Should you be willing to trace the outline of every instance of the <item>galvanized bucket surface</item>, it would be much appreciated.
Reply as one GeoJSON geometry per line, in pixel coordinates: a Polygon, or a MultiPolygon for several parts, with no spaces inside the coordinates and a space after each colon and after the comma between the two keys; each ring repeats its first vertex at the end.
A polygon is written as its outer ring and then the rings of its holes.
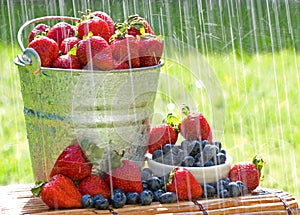
{"type": "Polygon", "coordinates": [[[66,70],[54,68],[41,68],[38,56],[33,52],[24,48],[22,41],[22,31],[30,24],[47,20],[65,20],[78,21],[78,19],[69,17],[42,17],[25,23],[19,30],[18,39],[23,55],[18,56],[13,62],[18,66],[24,107],[24,112],[33,172],[36,180],[43,180],[48,179],[51,170],[56,159],[63,149],[77,139],[81,141],[89,159],[94,163],[94,171],[99,172],[109,170],[110,151],[115,150],[119,152],[125,150],[125,159],[130,159],[142,166],[147,148],[147,142],[161,67],[164,63],[152,67],[109,71],[73,70],[66,70]]]}

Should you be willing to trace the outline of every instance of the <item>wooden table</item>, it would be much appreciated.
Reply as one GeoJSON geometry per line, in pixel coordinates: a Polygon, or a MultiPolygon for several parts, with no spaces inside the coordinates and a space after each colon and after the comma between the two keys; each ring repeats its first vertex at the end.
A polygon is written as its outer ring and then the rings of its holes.
{"type": "Polygon", "coordinates": [[[145,215],[150,214],[207,214],[211,215],[230,214],[249,214],[253,215],[264,214],[277,215],[281,214],[288,215],[300,214],[300,210],[297,202],[293,196],[285,192],[272,189],[261,188],[252,193],[242,197],[221,199],[201,199],[197,201],[183,201],[171,204],[160,204],[156,202],[148,206],[135,205],[131,206],[127,205],[123,208],[119,209],[112,209],[103,211],[94,209],[80,209],[58,210],[51,210],[42,202],[40,198],[36,197],[33,197],[29,189],[34,185],[22,184],[11,185],[0,187],[0,214],[16,215],[19,214],[43,214],[47,215],[56,214],[67,214],[76,215],[82,214],[86,215],[91,214],[129,214],[127,215],[141,214],[145,215]]]}

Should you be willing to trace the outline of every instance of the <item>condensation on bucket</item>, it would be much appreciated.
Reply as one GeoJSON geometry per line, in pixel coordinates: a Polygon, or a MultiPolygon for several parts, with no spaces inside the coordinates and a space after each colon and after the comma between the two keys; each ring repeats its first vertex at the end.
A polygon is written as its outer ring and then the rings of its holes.
{"type": "Polygon", "coordinates": [[[49,68],[42,68],[40,74],[32,74],[19,60],[15,59],[19,71],[24,108],[24,112],[33,170],[36,180],[42,180],[47,179],[55,161],[64,148],[70,144],[75,139],[83,140],[97,147],[98,151],[93,147],[86,147],[88,157],[94,164],[94,171],[107,171],[109,167],[109,152],[126,150],[124,158],[132,160],[142,166],[147,147],[147,142],[160,71],[162,64],[152,67],[127,70],[111,71],[67,70],[49,68]]]}

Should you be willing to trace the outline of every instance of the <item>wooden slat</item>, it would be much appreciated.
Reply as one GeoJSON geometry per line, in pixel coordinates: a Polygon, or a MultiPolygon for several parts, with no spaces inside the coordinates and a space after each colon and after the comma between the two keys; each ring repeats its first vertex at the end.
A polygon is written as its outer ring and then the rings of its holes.
{"type": "MultiPolygon", "coordinates": [[[[126,205],[125,207],[118,209],[112,209],[116,214],[129,215],[139,215],[137,214],[150,215],[159,214],[163,215],[172,214],[176,215],[185,214],[189,215],[190,214],[206,214],[200,211],[199,205],[195,203],[201,204],[209,215],[238,214],[246,214],[253,215],[264,214],[269,215],[273,214],[275,215],[288,214],[283,201],[293,214],[300,214],[298,203],[293,196],[285,192],[269,189],[261,189],[254,193],[242,197],[221,199],[201,199],[196,202],[186,201],[182,201],[171,204],[160,204],[157,202],[153,203],[149,206],[133,205],[126,205]]],[[[49,215],[64,215],[66,214],[77,215],[81,214],[86,215],[96,215],[94,214],[106,215],[113,214],[112,211],[107,210],[83,209],[51,210],[44,204],[40,198],[33,197],[30,191],[31,185],[8,185],[10,186],[0,187],[0,214],[32,214],[36,215],[40,214],[49,215]]]]}

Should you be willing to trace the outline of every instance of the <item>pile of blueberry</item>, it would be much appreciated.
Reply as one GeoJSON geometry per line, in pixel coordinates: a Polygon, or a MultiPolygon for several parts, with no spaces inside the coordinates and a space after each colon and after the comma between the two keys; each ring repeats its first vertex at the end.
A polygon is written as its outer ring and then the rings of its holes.
{"type": "Polygon", "coordinates": [[[141,175],[143,190],[140,194],[136,192],[124,193],[122,189],[117,189],[113,190],[112,196],[109,200],[105,198],[100,194],[93,196],[87,194],[83,195],[81,201],[84,208],[95,208],[101,210],[109,209],[109,204],[114,208],[122,208],[126,204],[134,204],[149,205],[153,202],[160,202],[161,204],[168,203],[173,203],[177,201],[177,196],[175,193],[166,191],[166,177],[160,177],[154,176],[149,168],[145,168],[141,171],[141,175]]]}
{"type": "Polygon", "coordinates": [[[223,164],[226,162],[226,151],[222,147],[221,142],[217,141],[210,143],[206,140],[200,141],[196,140],[192,141],[188,140],[183,140],[180,145],[167,144],[161,149],[154,151],[152,155],[152,159],[158,162],[163,164],[170,165],[188,167],[205,167],[223,164]]]}
{"type": "Polygon", "coordinates": [[[231,182],[229,178],[223,178],[216,182],[217,183],[207,184],[201,185],[203,190],[203,198],[208,198],[212,197],[221,198],[235,197],[242,196],[248,193],[248,191],[246,187],[243,182],[239,181],[233,182],[231,182]]]}

